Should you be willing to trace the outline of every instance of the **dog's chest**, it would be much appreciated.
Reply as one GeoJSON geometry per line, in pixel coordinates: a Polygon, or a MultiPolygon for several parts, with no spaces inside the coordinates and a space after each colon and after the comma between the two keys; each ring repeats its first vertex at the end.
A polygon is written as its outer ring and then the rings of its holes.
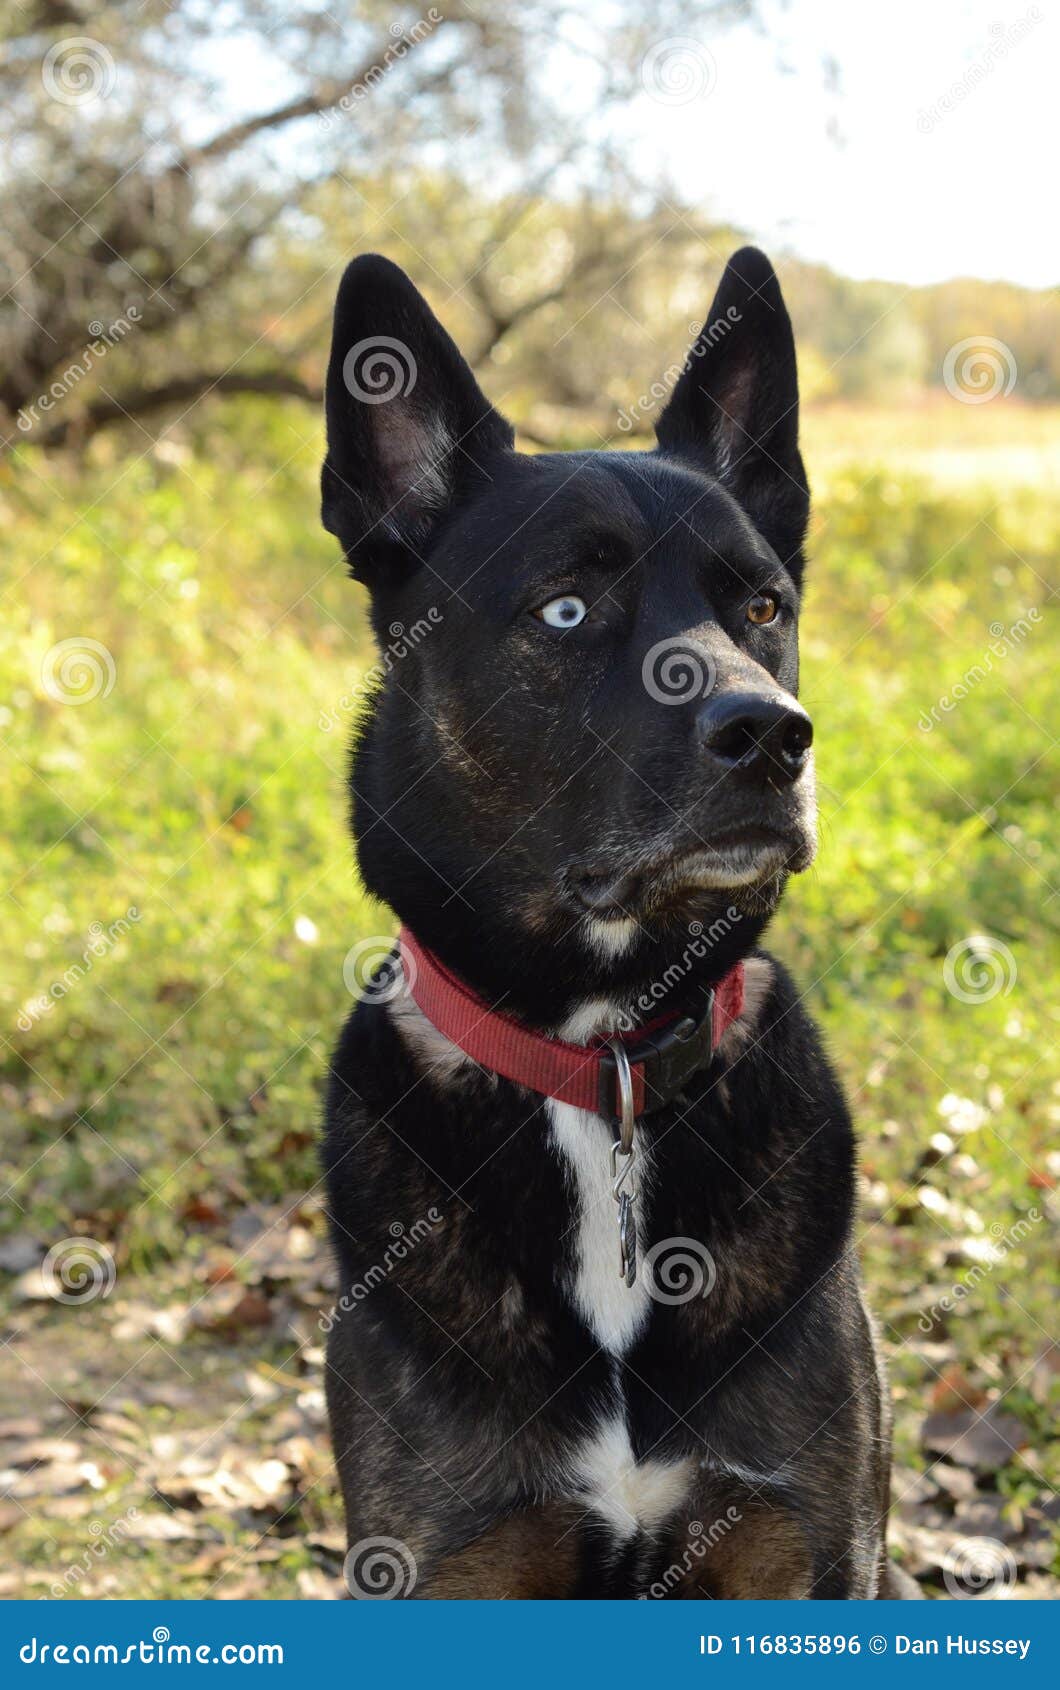
{"type": "MultiPolygon", "coordinates": [[[[643,1331],[651,1312],[651,1300],[640,1276],[628,1287],[621,1273],[617,1207],[612,1190],[611,1155],[614,1131],[601,1117],[550,1099],[547,1106],[551,1143],[562,1162],[572,1201],[572,1235],[571,1265],[565,1289],[571,1303],[600,1346],[616,1357],[625,1355],[643,1331]]],[[[645,1153],[639,1146],[634,1173],[634,1215],[643,1238],[644,1195],[649,1170],[645,1153]]]]}
{"type": "MultiPolygon", "coordinates": [[[[616,1129],[598,1115],[549,1098],[547,1106],[551,1143],[562,1165],[571,1200],[571,1265],[564,1289],[573,1308],[602,1348],[615,1357],[626,1355],[641,1334],[650,1316],[651,1301],[639,1274],[630,1287],[621,1272],[618,1209],[613,1190],[612,1151],[616,1129]]],[[[589,1001],[571,1015],[559,1034],[570,1042],[585,1043],[603,1027],[615,1024],[616,1009],[604,1001],[589,1001]]],[[[642,1239],[649,1165],[646,1152],[638,1134],[631,1190],[637,1232],[642,1239]]]]}
{"type": "MultiPolygon", "coordinates": [[[[552,1145],[564,1163],[572,1199],[573,1246],[566,1295],[599,1346],[618,1360],[632,1348],[650,1318],[652,1303],[641,1275],[628,1287],[619,1270],[619,1240],[610,1169],[613,1129],[599,1117],[551,1100],[548,1106],[552,1145]]],[[[612,1404],[569,1453],[565,1489],[605,1524],[616,1543],[623,1543],[639,1531],[653,1533],[676,1509],[687,1494],[693,1464],[689,1461],[636,1460],[632,1445],[627,1407],[616,1370],[612,1404]]],[[[638,1151],[635,1209],[642,1238],[648,1165],[645,1153],[638,1151]]]]}
{"type": "Polygon", "coordinates": [[[640,1531],[652,1534],[681,1506],[689,1492],[695,1465],[691,1457],[673,1462],[655,1459],[636,1460],[624,1416],[620,1413],[602,1420],[573,1454],[571,1465],[571,1490],[576,1500],[601,1519],[620,1544],[640,1531]]]}

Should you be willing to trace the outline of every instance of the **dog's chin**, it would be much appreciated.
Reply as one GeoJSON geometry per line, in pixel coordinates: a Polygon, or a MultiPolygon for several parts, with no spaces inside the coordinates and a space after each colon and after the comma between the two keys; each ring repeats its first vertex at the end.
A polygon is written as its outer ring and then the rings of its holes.
{"type": "Polygon", "coordinates": [[[634,869],[605,870],[568,877],[568,897],[584,916],[596,949],[628,951],[637,936],[670,924],[688,920],[730,905],[743,915],[768,916],[776,906],[788,877],[809,867],[815,854],[815,840],[809,832],[785,833],[759,828],[748,828],[721,835],[634,869]]]}
{"type": "Polygon", "coordinates": [[[708,846],[676,861],[668,875],[662,875],[660,888],[668,905],[681,907],[707,892],[713,899],[726,898],[747,913],[762,913],[775,907],[788,876],[809,867],[815,854],[815,842],[811,837],[758,833],[711,841],[708,846]]]}

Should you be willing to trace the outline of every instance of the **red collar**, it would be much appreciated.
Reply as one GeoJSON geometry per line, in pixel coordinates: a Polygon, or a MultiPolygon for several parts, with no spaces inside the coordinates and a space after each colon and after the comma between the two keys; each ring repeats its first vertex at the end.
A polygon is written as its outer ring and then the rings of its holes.
{"type": "MultiPolygon", "coordinates": [[[[479,1065],[541,1094],[609,1118],[620,1114],[615,1058],[602,1037],[590,1045],[577,1045],[536,1033],[510,1017],[491,1008],[416,940],[407,928],[399,933],[400,953],[409,993],[429,1021],[479,1065]]],[[[699,1013],[620,1035],[628,1056],[633,1086],[634,1112],[638,1116],[663,1106],[678,1094],[696,1071],[706,1066],[723,1035],[743,1010],[744,966],[739,961],[712,990],[703,992],[699,1013]]]]}

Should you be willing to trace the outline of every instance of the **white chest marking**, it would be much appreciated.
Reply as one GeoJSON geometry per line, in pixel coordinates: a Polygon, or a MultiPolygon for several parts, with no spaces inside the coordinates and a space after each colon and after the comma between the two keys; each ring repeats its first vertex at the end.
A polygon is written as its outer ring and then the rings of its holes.
{"type": "MultiPolygon", "coordinates": [[[[552,1099],[548,1103],[552,1141],[569,1166],[575,1209],[575,1275],[570,1291],[574,1304],[600,1345],[610,1353],[619,1357],[629,1349],[647,1321],[651,1306],[649,1295],[639,1277],[631,1288],[620,1278],[617,1209],[611,1190],[610,1160],[613,1131],[601,1117],[552,1099]]],[[[649,1170],[643,1147],[639,1144],[634,1176],[638,1194],[644,1191],[649,1170]]],[[[633,1205],[642,1239],[643,1200],[639,1194],[633,1205]]]]}
{"type": "Polygon", "coordinates": [[[620,1418],[605,1420],[575,1457],[574,1478],[579,1500],[605,1519],[621,1542],[640,1529],[650,1532],[668,1519],[687,1494],[695,1463],[690,1458],[673,1464],[650,1460],[636,1464],[626,1425],[620,1418]]]}

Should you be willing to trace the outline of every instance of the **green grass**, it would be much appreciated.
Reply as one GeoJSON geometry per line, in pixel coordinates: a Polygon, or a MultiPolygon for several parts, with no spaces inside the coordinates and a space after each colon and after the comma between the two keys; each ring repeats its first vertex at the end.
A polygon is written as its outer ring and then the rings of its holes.
{"type": "Polygon", "coordinates": [[[322,732],[318,718],[349,691],[368,655],[360,599],[316,521],[312,448],[277,471],[195,461],[174,467],[141,460],[119,478],[99,474],[61,488],[62,504],[32,472],[16,474],[1,493],[15,521],[24,608],[2,634],[9,695],[5,803],[20,827],[7,833],[8,918],[17,936],[3,1006],[10,1074],[31,1110],[22,1135],[8,1141],[13,1179],[65,1128],[64,1155],[48,1154],[15,1191],[49,1230],[115,1216],[122,1249],[139,1261],[182,1244],[181,1207],[189,1198],[285,1194],[314,1178],[315,1087],[343,1006],[342,960],[358,934],[387,930],[389,916],[371,912],[356,887],[342,810],[345,731],[322,732]],[[54,641],[84,636],[100,642],[114,659],[111,693],[79,706],[52,701],[41,684],[42,660],[54,641]],[[94,921],[106,928],[133,907],[140,917],[63,1001],[19,1033],[17,1012],[81,960],[94,921]],[[316,944],[295,936],[298,916],[318,925],[316,944]]]}
{"type": "MultiPolygon", "coordinates": [[[[322,1068],[347,1003],[342,964],[355,940],[393,925],[358,887],[344,824],[345,698],[370,660],[362,600],[316,520],[317,442],[303,413],[248,406],[208,453],[99,462],[80,472],[33,457],[0,470],[8,581],[1,633],[6,964],[0,998],[4,1059],[2,1181],[11,1188],[10,1228],[50,1240],[81,1231],[108,1240],[129,1275],[200,1248],[193,1217],[296,1194],[316,1182],[315,1139],[322,1068]],[[41,667],[55,642],[89,637],[113,658],[112,690],[79,706],[49,697],[41,667]],[[94,929],[125,917],[129,930],[84,966],[94,929]],[[80,962],[82,975],[57,999],[50,988],[80,962]],[[339,707],[342,725],[326,733],[320,715],[339,707]]],[[[819,497],[804,635],[804,697],[817,723],[822,820],[819,865],[792,886],[771,940],[805,986],[853,1097],[862,1135],[866,1276],[893,1350],[900,1453],[908,1460],[936,1373],[917,1326],[920,1311],[969,1272],[968,1239],[997,1239],[1048,1200],[1048,1148],[1060,1106],[1057,789],[1054,727],[1057,655],[1048,609],[1060,533],[1060,501],[1025,486],[996,497],[987,485],[952,489],[848,465],[832,469],[819,497]],[[963,1003],[945,985],[946,955],[976,933],[1004,943],[1013,962],[1007,991],[963,1003]],[[993,639],[1034,610],[1042,613],[929,733],[917,724],[983,660],[993,639]],[[964,1100],[960,1141],[928,1170],[920,1167],[950,1094],[964,1100]]],[[[1030,1367],[1051,1326],[1049,1223],[1040,1221],[981,1279],[948,1324],[966,1376],[1024,1418],[1042,1466],[1057,1474],[1043,1443],[1045,1404],[1030,1367]]],[[[1004,1481],[1013,1498],[1040,1485],[1015,1462],[1004,1481]]]]}
{"type": "MultiPolygon", "coordinates": [[[[1046,1203],[1059,1166],[1050,1155],[1059,1109],[1060,861],[1056,838],[1055,649],[1050,612],[1060,509],[1028,491],[997,503],[985,492],[944,496],[917,482],[877,477],[866,487],[850,472],[830,483],[822,508],[806,627],[804,697],[817,723],[823,819],[820,865],[792,889],[773,938],[810,993],[855,1104],[867,1190],[863,1250],[872,1299],[891,1344],[897,1399],[920,1413],[939,1378],[918,1324],[921,1311],[973,1272],[975,1240],[993,1242],[1002,1256],[933,1336],[954,1341],[964,1375],[1026,1419],[1039,1463],[1055,1482],[1060,1467],[1043,1443],[1047,1419],[1027,1371],[1053,1335],[1053,1249],[1046,1203]],[[965,941],[976,934],[994,941],[993,958],[982,965],[967,961],[965,941]],[[932,1168],[920,1164],[940,1129],[956,1143],[932,1168]],[[957,948],[951,964],[967,1002],[946,987],[946,959],[957,948]],[[953,710],[930,715],[939,698],[964,690],[953,710]]],[[[899,1413],[899,1453],[911,1460],[918,1416],[899,1413]]]]}

